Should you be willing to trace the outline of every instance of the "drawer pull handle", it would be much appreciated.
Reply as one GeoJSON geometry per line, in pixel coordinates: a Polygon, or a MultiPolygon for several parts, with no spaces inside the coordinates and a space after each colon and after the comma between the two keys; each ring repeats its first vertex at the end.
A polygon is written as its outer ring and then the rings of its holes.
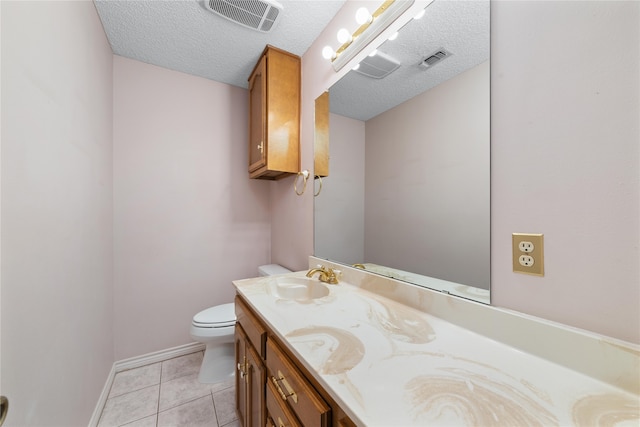
{"type": "Polygon", "coordinates": [[[278,371],[278,378],[272,375],[271,379],[277,390],[284,401],[287,401],[287,397],[291,397],[296,404],[298,402],[298,398],[296,392],[292,390],[292,389],[280,371],[278,371]],[[281,381],[288,394],[283,391],[279,383],[281,381]]]}
{"type": "Polygon", "coordinates": [[[278,417],[278,427],[286,427],[285,423],[284,423],[280,417],[278,417]]]}

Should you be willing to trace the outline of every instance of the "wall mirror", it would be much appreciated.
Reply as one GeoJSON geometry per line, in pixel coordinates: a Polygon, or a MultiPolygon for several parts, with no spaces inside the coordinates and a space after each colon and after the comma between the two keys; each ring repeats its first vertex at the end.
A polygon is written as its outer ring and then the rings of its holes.
{"type": "Polygon", "coordinates": [[[323,190],[314,201],[314,256],[349,265],[358,264],[370,271],[484,303],[490,303],[490,87],[489,60],[490,48],[489,1],[452,1],[436,0],[428,6],[423,18],[409,21],[394,40],[388,40],[378,47],[376,55],[367,57],[356,70],[351,70],[329,90],[330,117],[329,132],[330,159],[328,176],[323,178],[323,190]]]}

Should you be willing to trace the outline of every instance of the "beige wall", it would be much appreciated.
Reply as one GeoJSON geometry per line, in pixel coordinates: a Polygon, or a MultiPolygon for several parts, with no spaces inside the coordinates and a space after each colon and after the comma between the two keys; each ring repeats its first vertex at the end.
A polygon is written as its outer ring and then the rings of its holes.
{"type": "Polygon", "coordinates": [[[2,1],[2,168],[2,237],[1,241],[2,255],[2,393],[11,399],[7,425],[87,425],[113,362],[112,217],[112,53],[92,2],[20,2],[2,1]]]}
{"type": "Polygon", "coordinates": [[[248,179],[246,170],[247,148],[247,92],[243,89],[115,56],[114,61],[114,240],[115,356],[117,360],[192,342],[189,329],[193,315],[206,308],[233,300],[232,280],[257,276],[257,266],[270,262],[270,231],[269,182],[248,179]]]}
{"type": "Polygon", "coordinates": [[[365,209],[365,261],[489,290],[490,262],[490,211],[489,140],[490,136],[489,63],[485,62],[366,122],[365,209]]]}
{"type": "MultiPolygon", "coordinates": [[[[491,282],[493,304],[640,344],[640,223],[639,143],[640,92],[638,86],[640,43],[638,28],[640,2],[520,2],[496,1],[492,3],[491,124],[491,197],[491,282]],[[537,232],[545,234],[545,277],[525,276],[511,272],[511,236],[512,232],[537,232]],[[600,52],[607,52],[610,60],[593,60],[600,52]]],[[[334,43],[336,30],[351,22],[356,2],[348,2],[303,57],[303,111],[313,111],[313,100],[342,76],[354,63],[336,74],[321,56],[322,46],[334,43]]],[[[313,117],[304,113],[302,143],[311,148],[313,139],[313,117]]],[[[275,247],[278,257],[293,259],[292,254],[275,247]]],[[[313,239],[299,229],[301,238],[313,239]]],[[[386,34],[403,24],[400,20],[386,34]]]]}

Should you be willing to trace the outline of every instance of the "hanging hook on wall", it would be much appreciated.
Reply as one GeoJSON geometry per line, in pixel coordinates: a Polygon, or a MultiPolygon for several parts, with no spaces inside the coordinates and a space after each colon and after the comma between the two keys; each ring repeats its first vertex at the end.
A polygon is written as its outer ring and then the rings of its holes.
{"type": "Polygon", "coordinates": [[[309,176],[309,172],[308,170],[304,170],[302,171],[297,173],[297,176],[294,182],[294,190],[297,195],[300,196],[305,192],[308,178],[309,176]],[[303,184],[302,189],[299,193],[297,186],[298,179],[301,175],[303,179],[303,184]]]}
{"type": "MultiPolygon", "coordinates": [[[[314,192],[314,197],[316,197],[321,193],[322,189],[322,180],[321,176],[317,175],[314,178],[319,180],[319,187],[317,191],[318,192],[314,192]]],[[[314,181],[314,189],[315,187],[315,179],[314,181]]]]}

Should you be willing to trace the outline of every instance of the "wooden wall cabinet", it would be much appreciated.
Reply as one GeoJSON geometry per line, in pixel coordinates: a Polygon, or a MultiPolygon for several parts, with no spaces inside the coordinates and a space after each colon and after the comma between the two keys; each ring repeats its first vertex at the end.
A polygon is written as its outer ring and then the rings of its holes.
{"type": "Polygon", "coordinates": [[[299,57],[271,46],[267,46],[251,74],[249,80],[249,178],[278,179],[300,172],[300,132],[301,88],[301,63],[299,57]]]}
{"type": "Polygon", "coordinates": [[[236,390],[239,421],[242,426],[252,426],[261,425],[283,427],[330,427],[334,426],[351,427],[356,426],[340,407],[269,329],[259,317],[244,301],[238,294],[235,301],[237,318],[236,333],[236,360],[238,364],[238,375],[236,375],[236,390]],[[246,375],[244,368],[248,363],[251,367],[246,375]],[[260,377],[262,384],[254,383],[260,377]]]}
{"type": "Polygon", "coordinates": [[[330,127],[329,92],[325,92],[315,100],[314,155],[314,175],[319,176],[323,178],[329,176],[329,131],[330,127]]]}

